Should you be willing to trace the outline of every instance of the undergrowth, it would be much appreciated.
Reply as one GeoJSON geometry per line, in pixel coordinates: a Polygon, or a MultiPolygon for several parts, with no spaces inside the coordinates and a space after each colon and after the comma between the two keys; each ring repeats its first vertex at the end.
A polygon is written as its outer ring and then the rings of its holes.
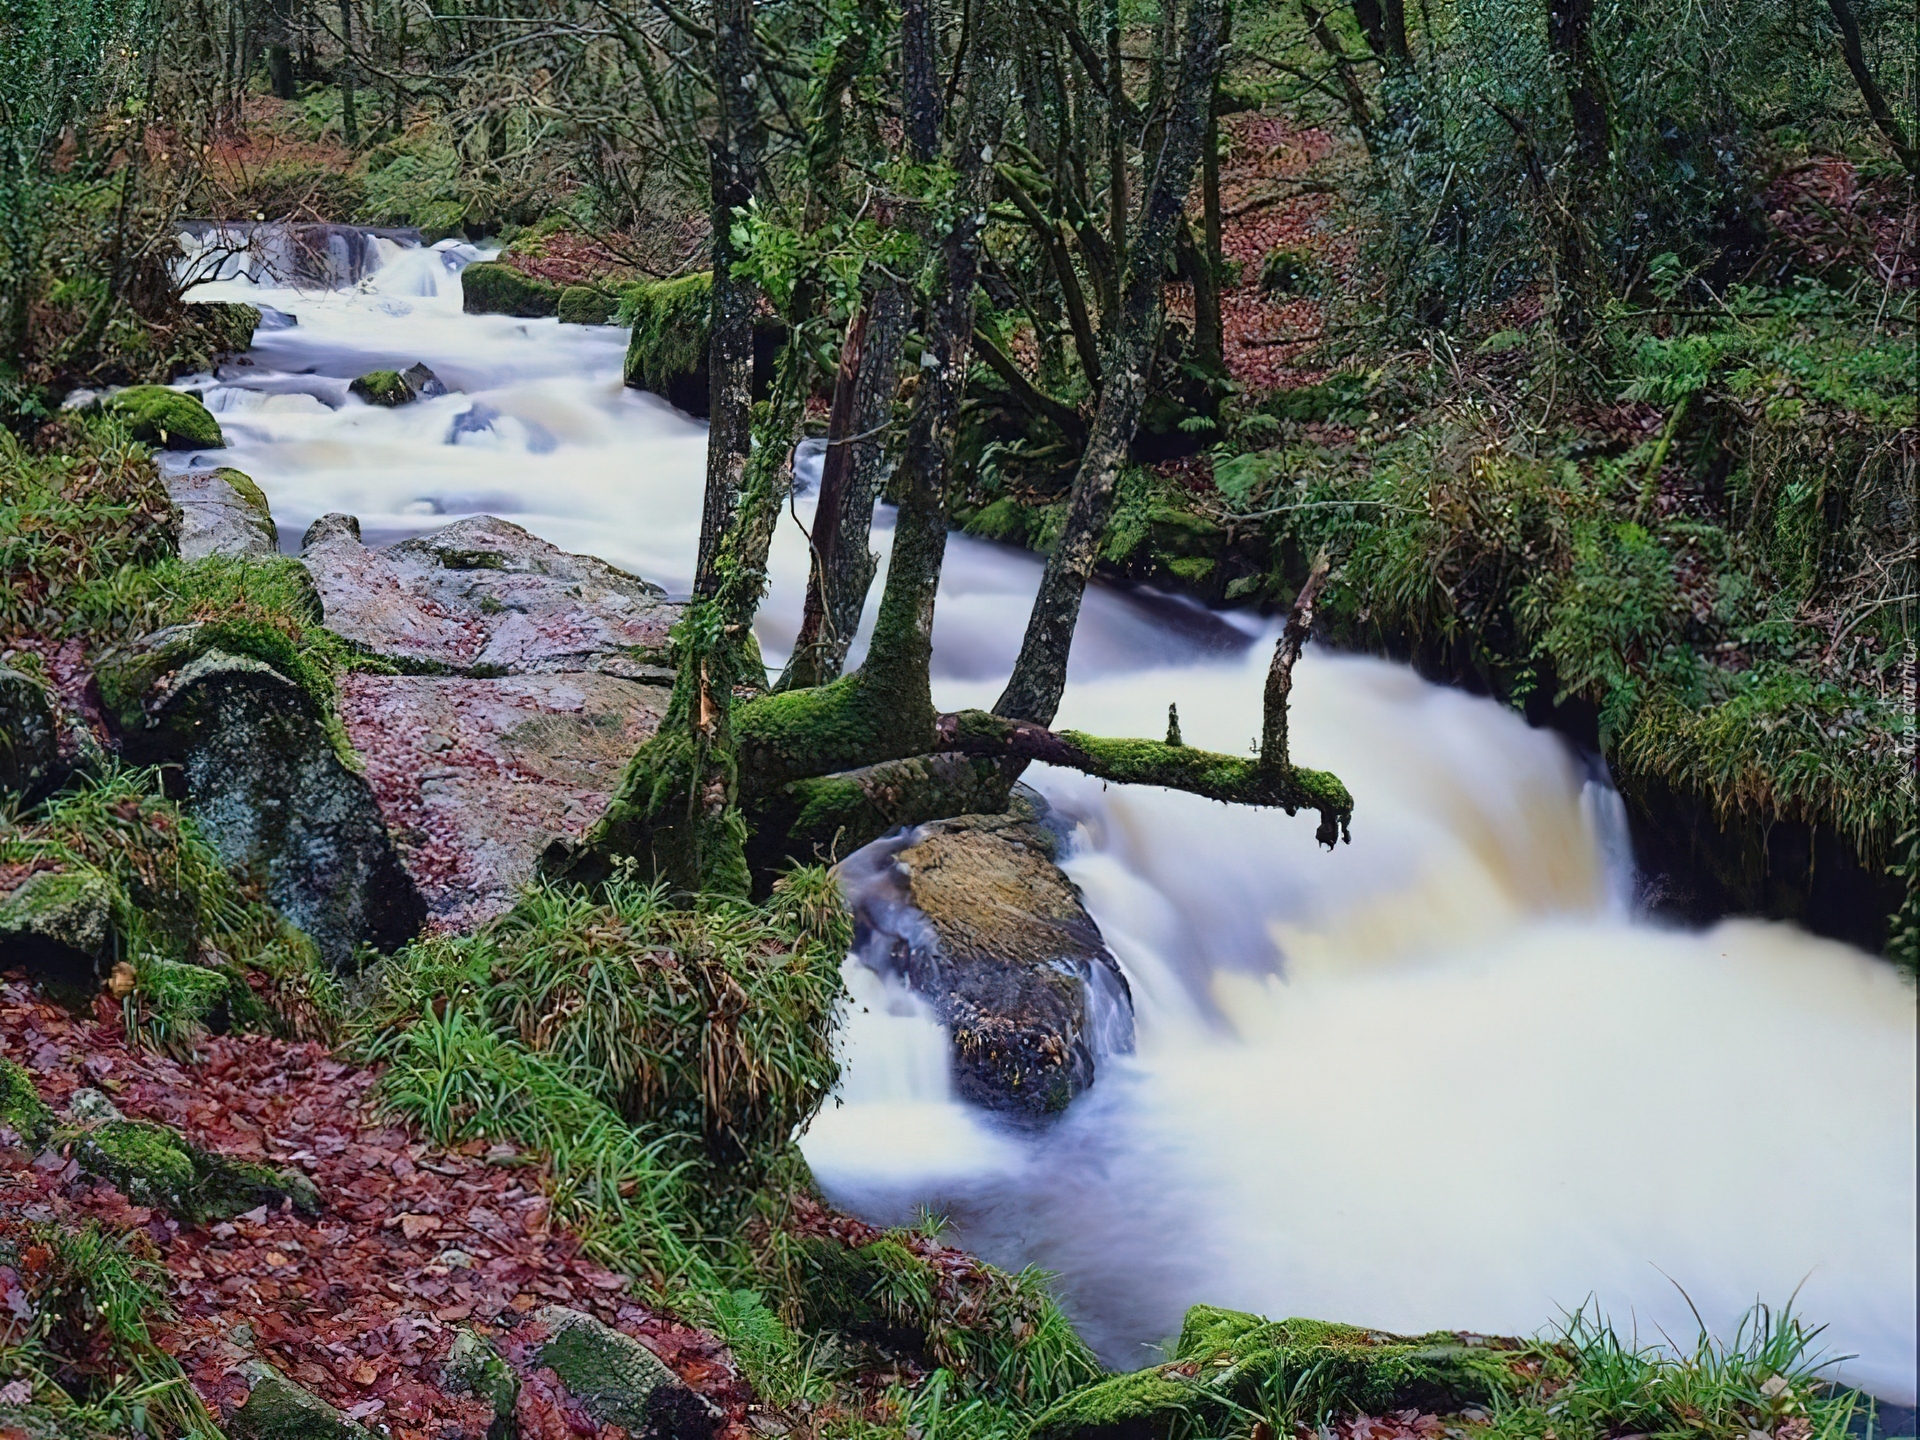
{"type": "Polygon", "coordinates": [[[335,1031],[341,1008],[340,990],[309,938],[278,915],[255,886],[229,873],[191,818],[160,794],[158,772],[110,767],[29,808],[0,813],[0,867],[98,877],[110,895],[109,964],[126,966],[125,1011],[131,1040],[177,1053],[189,1053],[211,1021],[264,1029],[301,1038],[322,1038],[335,1031]]]}

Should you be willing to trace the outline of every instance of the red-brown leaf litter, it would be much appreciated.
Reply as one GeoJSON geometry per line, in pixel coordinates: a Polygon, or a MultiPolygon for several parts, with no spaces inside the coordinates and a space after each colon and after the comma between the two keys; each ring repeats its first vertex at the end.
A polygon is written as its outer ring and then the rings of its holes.
{"type": "Polygon", "coordinates": [[[128,1048],[117,1009],[103,997],[94,1016],[76,1017],[13,978],[0,985],[0,1051],[28,1068],[42,1096],[57,1110],[82,1086],[103,1090],[127,1117],[167,1123],[207,1150],[303,1170],[319,1187],[324,1207],[318,1219],[266,1207],[203,1228],[137,1205],[58,1154],[0,1148],[0,1220],[96,1220],[120,1233],[141,1232],[165,1261],[176,1317],[156,1330],[212,1409],[225,1416],[247,1395],[237,1370],[258,1357],[358,1421],[397,1440],[446,1440],[484,1435],[493,1417],[488,1403],[444,1390],[440,1367],[459,1325],[480,1329],[523,1375],[517,1423],[529,1440],[618,1439],[624,1432],[588,1418],[550,1372],[529,1369],[537,1347],[531,1313],[553,1302],[588,1313],[642,1342],[725,1414],[725,1440],[744,1438],[751,1392],[721,1341],[634,1300],[627,1279],[589,1260],[572,1237],[552,1225],[538,1168],[506,1146],[468,1145],[450,1151],[419,1142],[380,1114],[371,1096],[376,1074],[334,1059],[322,1045],[251,1036],[209,1038],[191,1064],[128,1048]]]}

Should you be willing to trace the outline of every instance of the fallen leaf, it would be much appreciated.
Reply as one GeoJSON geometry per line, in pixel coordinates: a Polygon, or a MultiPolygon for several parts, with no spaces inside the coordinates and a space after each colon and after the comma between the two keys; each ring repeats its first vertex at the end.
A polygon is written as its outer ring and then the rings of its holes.
{"type": "Polygon", "coordinates": [[[415,1240],[440,1228],[440,1220],[435,1217],[408,1213],[395,1217],[405,1236],[410,1241],[415,1240]]]}
{"type": "Polygon", "coordinates": [[[361,1361],[350,1373],[350,1378],[357,1384],[364,1386],[372,1385],[379,1378],[379,1371],[374,1365],[366,1361],[361,1361]]]}

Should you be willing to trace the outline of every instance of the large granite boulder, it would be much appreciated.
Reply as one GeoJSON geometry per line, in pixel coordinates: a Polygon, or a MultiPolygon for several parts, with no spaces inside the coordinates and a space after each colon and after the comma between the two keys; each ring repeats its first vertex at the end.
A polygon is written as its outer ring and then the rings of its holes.
{"type": "Polygon", "coordinates": [[[339,714],[403,860],[437,923],[468,929],[510,909],[517,891],[533,878],[540,854],[556,839],[577,839],[601,816],[632,754],[655,732],[671,692],[668,687],[625,680],[593,670],[477,679],[459,676],[348,674],[343,683],[339,714]]]}
{"type": "Polygon", "coordinates": [[[950,1029],[954,1086],[960,1098],[987,1108],[1039,1117],[1058,1113],[1093,1083],[1099,1056],[1132,1049],[1132,1001],[1125,980],[1072,882],[1054,865],[1058,840],[1045,823],[1044,800],[1020,786],[1008,813],[936,821],[867,847],[843,865],[842,878],[856,921],[855,948],[872,968],[901,976],[950,1029]]]}
{"type": "Polygon", "coordinates": [[[569,554],[510,523],[491,516],[474,516],[428,534],[377,549],[363,545],[353,516],[329,515],[313,523],[302,555],[319,592],[326,626],[372,652],[418,668],[477,676],[590,670],[634,680],[667,681],[668,632],[682,611],[656,586],[594,557],[569,554]]]}
{"type": "Polygon", "coordinates": [[[329,964],[345,969],[362,943],[389,951],[413,937],[425,916],[424,904],[396,855],[368,782],[345,763],[314,700],[298,685],[261,661],[214,648],[200,625],[170,627],[103,659],[96,673],[99,692],[133,763],[177,766],[185,805],[229,868],[262,876],[274,905],[315,940],[329,964]]]}
{"type": "Polygon", "coordinates": [[[181,513],[179,557],[188,562],[214,556],[265,558],[278,552],[278,533],[266,496],[248,475],[229,467],[194,469],[166,476],[169,497],[181,513]]]}

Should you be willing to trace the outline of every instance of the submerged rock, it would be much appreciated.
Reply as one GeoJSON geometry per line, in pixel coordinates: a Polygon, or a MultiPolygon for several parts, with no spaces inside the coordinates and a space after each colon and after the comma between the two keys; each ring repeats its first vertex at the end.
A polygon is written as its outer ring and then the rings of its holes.
{"type": "Polygon", "coordinates": [[[1124,978],[1072,882],[1054,865],[1057,841],[1042,822],[1044,801],[1022,787],[1007,814],[966,816],[935,822],[874,845],[849,860],[841,873],[856,920],[855,948],[872,968],[899,975],[930,1004],[951,1035],[954,1085],[959,1097],[987,1108],[1042,1116],[1059,1112],[1094,1082],[1098,1055],[1132,1049],[1131,999],[1124,978]]]}
{"type": "Polygon", "coordinates": [[[327,627],[373,652],[415,666],[480,676],[592,670],[633,680],[668,681],[668,633],[682,611],[660,588],[594,557],[569,554],[507,521],[480,515],[379,550],[364,546],[354,517],[330,514],[315,522],[307,534],[303,559],[315,581],[327,627]]]}
{"type": "Polygon", "coordinates": [[[165,629],[101,661],[97,674],[98,688],[132,762],[179,766],[187,809],[229,868],[260,875],[277,909],[312,937],[331,966],[345,969],[362,943],[389,951],[413,937],[424,917],[424,905],[394,850],[367,781],[344,764],[316,703],[300,686],[260,661],[210,647],[199,625],[165,629]]]}
{"type": "Polygon", "coordinates": [[[47,687],[31,676],[0,665],[0,794],[34,795],[52,781],[59,764],[58,723],[52,695],[47,687]]]}
{"type": "MultiPolygon", "coordinates": [[[[114,890],[102,876],[82,871],[39,870],[20,878],[10,892],[0,892],[0,968],[18,968],[68,986],[89,990],[101,980],[112,953],[114,890]]],[[[9,884],[0,867],[0,885],[9,884]]]]}
{"type": "Polygon", "coordinates": [[[278,553],[278,533],[266,496],[247,474],[230,467],[186,471],[166,478],[169,497],[182,514],[179,547],[180,559],[190,562],[211,556],[264,557],[278,553]]]}
{"type": "Polygon", "coordinates": [[[461,272],[463,310],[469,314],[502,314],[526,318],[552,317],[557,311],[561,289],[551,283],[526,274],[499,260],[469,263],[461,272]]]}
{"type": "Polygon", "coordinates": [[[505,912],[534,873],[539,856],[554,839],[577,839],[602,815],[629,759],[660,724],[671,690],[585,671],[482,679],[454,676],[348,674],[343,683],[339,713],[400,853],[436,921],[467,928],[505,912]]]}
{"type": "Polygon", "coordinates": [[[552,1370],[570,1394],[593,1419],[660,1440],[708,1440],[723,1417],[710,1402],[689,1388],[668,1366],[640,1342],[579,1311],[552,1304],[537,1311],[535,1319],[549,1335],[538,1353],[539,1364],[552,1370]]]}
{"type": "Polygon", "coordinates": [[[225,441],[216,420],[197,397],[159,385],[138,385],[110,394],[104,404],[125,420],[134,439],[166,449],[187,450],[224,447],[225,441]]]}

